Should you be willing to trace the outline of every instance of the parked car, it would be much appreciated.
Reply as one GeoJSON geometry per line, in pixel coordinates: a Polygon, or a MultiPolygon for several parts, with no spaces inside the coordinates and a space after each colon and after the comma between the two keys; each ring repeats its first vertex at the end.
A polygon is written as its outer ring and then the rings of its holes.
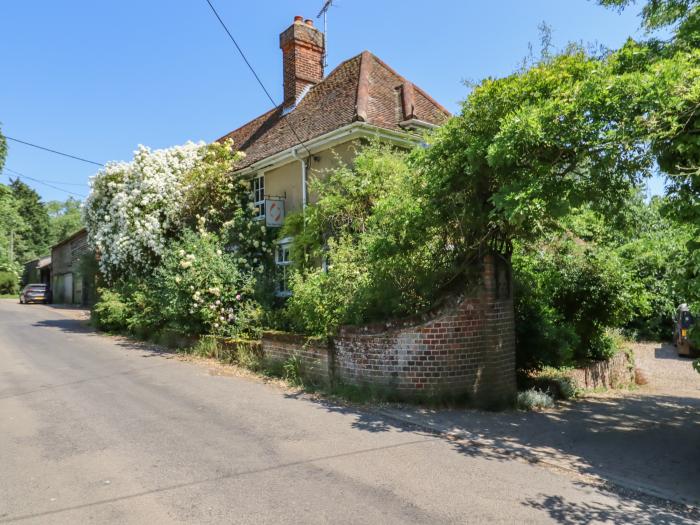
{"type": "Polygon", "coordinates": [[[21,304],[36,303],[48,303],[49,297],[49,291],[46,284],[29,284],[22,289],[19,296],[19,301],[21,304]]]}
{"type": "Polygon", "coordinates": [[[677,349],[678,355],[683,356],[692,356],[696,353],[698,349],[694,347],[690,340],[688,338],[688,332],[693,325],[695,320],[687,304],[683,303],[678,308],[674,320],[675,322],[674,327],[673,342],[677,349]]]}

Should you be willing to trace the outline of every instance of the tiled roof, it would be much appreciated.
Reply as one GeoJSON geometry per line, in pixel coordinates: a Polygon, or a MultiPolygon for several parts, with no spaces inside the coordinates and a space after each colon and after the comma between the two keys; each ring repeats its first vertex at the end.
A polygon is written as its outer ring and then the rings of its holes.
{"type": "Polygon", "coordinates": [[[236,148],[246,153],[245,159],[239,165],[240,169],[286,149],[330,132],[356,121],[363,121],[382,128],[401,131],[400,123],[411,118],[440,125],[450,116],[448,111],[423,91],[399,75],[377,57],[366,51],[340,64],[322,81],[311,88],[294,109],[284,114],[280,105],[218,140],[233,139],[236,148]]]}

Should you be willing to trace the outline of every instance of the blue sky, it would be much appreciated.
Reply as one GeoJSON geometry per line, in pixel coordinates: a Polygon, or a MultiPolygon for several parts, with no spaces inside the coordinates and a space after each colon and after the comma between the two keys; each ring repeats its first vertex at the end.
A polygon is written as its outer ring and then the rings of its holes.
{"type": "MultiPolygon", "coordinates": [[[[90,0],[40,0],[33,2],[4,2],[0,19],[0,123],[4,134],[101,162],[129,159],[138,143],[158,148],[195,140],[211,141],[267,110],[271,105],[203,0],[123,0],[106,2],[90,0]]],[[[329,68],[367,48],[454,112],[468,92],[462,81],[509,75],[528,52],[528,42],[539,43],[538,26],[543,20],[553,28],[554,45],[563,46],[568,40],[617,47],[630,35],[642,37],[635,8],[619,14],[588,0],[432,0],[337,0],[329,16],[329,68]]],[[[282,93],[282,67],[278,36],[297,15],[316,19],[322,0],[272,0],[253,2],[212,0],[273,96],[279,101],[282,93]]],[[[87,195],[87,178],[96,172],[94,167],[10,142],[6,167],[60,187],[78,194],[87,195]]],[[[68,194],[28,180],[46,200],[67,198],[68,194]]],[[[660,192],[660,181],[655,181],[653,191],[660,192]]],[[[10,173],[4,172],[0,181],[7,182],[10,173]]]]}

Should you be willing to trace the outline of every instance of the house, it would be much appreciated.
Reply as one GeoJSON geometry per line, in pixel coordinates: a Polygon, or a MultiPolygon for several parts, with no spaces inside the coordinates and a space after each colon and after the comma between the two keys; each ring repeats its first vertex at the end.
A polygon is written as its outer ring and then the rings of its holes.
{"type": "Polygon", "coordinates": [[[89,271],[89,264],[94,258],[87,245],[87,230],[84,228],[53,246],[51,250],[51,263],[52,267],[51,286],[53,303],[62,304],[88,305],[95,302],[95,291],[94,272],[89,271]]]}
{"type": "MultiPolygon", "coordinates": [[[[324,77],[325,35],[313,26],[313,22],[297,15],[292,25],[279,35],[283,66],[283,103],[219,139],[232,139],[236,148],[246,154],[236,173],[249,177],[260,217],[270,226],[280,226],[286,214],[299,211],[315,198],[308,192],[308,181],[343,162],[350,165],[362,140],[375,138],[397,146],[411,147],[421,142],[421,131],[439,126],[450,116],[449,112],[421,89],[400,75],[372,53],[365,51],[341,63],[324,77]]],[[[276,261],[279,266],[289,265],[289,238],[278,242],[276,261]]],[[[286,286],[283,278],[278,292],[284,295],[286,286]]]]}

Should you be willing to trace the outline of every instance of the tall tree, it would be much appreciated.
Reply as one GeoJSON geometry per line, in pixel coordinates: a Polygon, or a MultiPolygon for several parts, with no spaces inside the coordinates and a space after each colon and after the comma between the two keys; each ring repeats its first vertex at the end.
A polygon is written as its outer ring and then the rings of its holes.
{"type": "Polygon", "coordinates": [[[3,169],[6,156],[7,152],[6,140],[2,133],[0,128],[0,172],[3,169]]]}
{"type": "Polygon", "coordinates": [[[20,233],[20,241],[18,245],[17,258],[20,262],[45,254],[50,244],[49,233],[49,216],[37,192],[18,178],[10,182],[10,187],[18,205],[18,211],[25,224],[25,228],[20,233]]]}
{"type": "Polygon", "coordinates": [[[45,206],[49,216],[50,222],[50,228],[49,241],[52,245],[72,235],[83,227],[83,223],[81,209],[81,201],[70,196],[66,201],[49,201],[45,206]]]}
{"type": "Polygon", "coordinates": [[[17,263],[17,247],[22,244],[20,233],[26,230],[26,225],[18,210],[18,204],[11,189],[6,185],[0,183],[0,271],[19,271],[19,266],[17,263]]]}

